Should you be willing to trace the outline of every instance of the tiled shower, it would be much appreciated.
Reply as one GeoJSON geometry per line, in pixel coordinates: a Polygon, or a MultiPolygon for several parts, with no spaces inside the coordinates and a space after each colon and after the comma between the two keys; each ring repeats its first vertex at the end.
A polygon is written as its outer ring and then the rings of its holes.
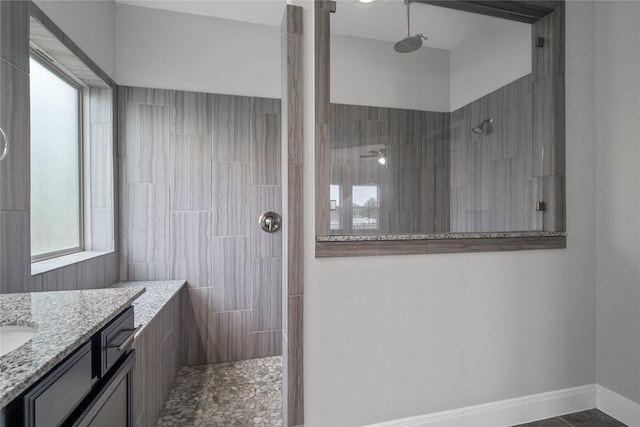
{"type": "Polygon", "coordinates": [[[184,365],[233,361],[281,354],[282,324],[281,318],[282,292],[282,233],[264,233],[258,226],[258,218],[263,211],[281,212],[281,135],[280,100],[142,88],[121,87],[119,100],[121,144],[118,150],[120,179],[122,191],[120,203],[121,278],[131,280],[187,279],[189,299],[183,303],[183,316],[188,319],[182,332],[191,345],[185,346],[184,365]]]}

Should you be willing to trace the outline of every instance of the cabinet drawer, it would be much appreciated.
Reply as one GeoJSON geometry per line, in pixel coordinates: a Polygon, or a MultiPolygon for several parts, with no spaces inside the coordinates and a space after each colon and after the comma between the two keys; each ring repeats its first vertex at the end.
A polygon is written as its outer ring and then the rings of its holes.
{"type": "Polygon", "coordinates": [[[89,341],[79,349],[49,374],[31,390],[24,395],[25,406],[25,424],[30,427],[36,426],[40,427],[60,425],[65,419],[90,391],[92,386],[92,361],[91,344],[89,341]]]}
{"type": "Polygon", "coordinates": [[[100,377],[103,377],[106,373],[126,352],[131,346],[135,332],[134,327],[134,311],[133,307],[129,307],[101,331],[98,338],[100,345],[100,377]]]}

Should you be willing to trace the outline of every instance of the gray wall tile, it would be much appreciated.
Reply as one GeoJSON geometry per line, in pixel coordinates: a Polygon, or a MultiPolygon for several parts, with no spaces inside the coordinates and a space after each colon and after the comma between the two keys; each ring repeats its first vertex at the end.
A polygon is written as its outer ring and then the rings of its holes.
{"type": "Polygon", "coordinates": [[[138,427],[144,427],[145,388],[146,381],[145,377],[146,347],[146,334],[142,332],[133,343],[132,348],[136,350],[136,362],[133,368],[133,413],[134,425],[138,427]]]}
{"type": "Polygon", "coordinates": [[[172,140],[170,161],[171,165],[172,207],[173,211],[210,211],[212,206],[212,194],[211,190],[212,174],[211,147],[211,137],[175,135],[172,140]]]}
{"type": "Polygon", "coordinates": [[[89,107],[90,123],[113,124],[112,89],[89,88],[89,107]]]}
{"type": "Polygon", "coordinates": [[[134,104],[140,104],[153,105],[168,106],[173,105],[175,98],[175,92],[168,90],[150,88],[126,87],[124,90],[124,94],[126,102],[134,104]]]}
{"type": "Polygon", "coordinates": [[[93,123],[90,126],[90,161],[89,165],[90,169],[91,203],[91,208],[113,208],[114,200],[114,196],[113,189],[115,184],[113,176],[113,152],[112,137],[113,129],[111,124],[93,123]]]}
{"type": "Polygon", "coordinates": [[[170,135],[173,129],[172,125],[175,112],[174,108],[161,106],[151,106],[139,104],[132,104],[128,106],[124,119],[126,123],[125,136],[126,140],[125,153],[127,160],[127,178],[129,183],[169,183],[169,153],[170,135]]]}
{"type": "Polygon", "coordinates": [[[281,182],[281,156],[280,116],[276,114],[253,113],[252,118],[252,137],[251,150],[252,172],[252,183],[255,185],[279,185],[281,182]]]}
{"type": "Polygon", "coordinates": [[[169,185],[161,184],[129,184],[128,189],[127,216],[128,232],[128,240],[129,244],[127,261],[130,263],[163,262],[169,261],[169,185]]]}
{"type": "Polygon", "coordinates": [[[302,93],[303,89],[302,74],[302,50],[303,38],[302,34],[287,34],[287,71],[284,77],[287,81],[282,84],[287,86],[287,93],[288,99],[284,101],[288,104],[285,108],[287,113],[288,133],[288,158],[290,163],[303,163],[303,128],[303,98],[302,93]]]}
{"type": "Polygon", "coordinates": [[[54,270],[43,274],[43,290],[46,291],[73,290],[79,289],[78,284],[78,265],[71,265],[69,266],[54,270]]]}
{"type": "Polygon", "coordinates": [[[211,212],[172,212],[171,217],[171,274],[172,278],[186,279],[193,287],[210,287],[212,278],[211,258],[211,212]]]}
{"type": "Polygon", "coordinates": [[[542,168],[540,152],[544,148],[531,143],[534,134],[533,121],[531,79],[529,74],[452,113],[451,120],[450,229],[455,232],[475,231],[541,230],[541,222],[531,209],[535,207],[535,195],[531,190],[537,174],[542,168]],[[483,135],[472,134],[471,129],[490,116],[494,121],[483,135]]]}
{"type": "Polygon", "coordinates": [[[209,335],[208,331],[210,310],[210,306],[211,288],[197,288],[185,287],[181,292],[181,297],[180,301],[181,307],[181,336],[180,347],[182,352],[181,359],[183,364],[188,365],[196,365],[206,363],[206,356],[208,345],[209,335]]]}
{"type": "Polygon", "coordinates": [[[39,292],[43,291],[43,279],[42,275],[35,275],[37,276],[32,276],[31,281],[31,287],[20,292],[39,292]]]}
{"type": "Polygon", "coordinates": [[[267,98],[255,97],[251,97],[251,112],[256,113],[281,114],[281,102],[279,99],[267,98]]]}
{"type": "Polygon", "coordinates": [[[210,312],[208,330],[209,330],[207,359],[207,363],[215,363],[247,359],[251,357],[251,334],[250,330],[251,314],[250,310],[240,311],[222,312],[218,313],[210,312]]]}
{"type": "Polygon", "coordinates": [[[29,73],[29,34],[28,15],[27,11],[28,3],[24,1],[2,1],[0,4],[0,56],[4,59],[13,64],[25,73],[29,73]]]}
{"type": "Polygon", "coordinates": [[[287,235],[288,245],[288,266],[286,270],[287,274],[288,291],[290,295],[298,295],[303,293],[303,284],[304,276],[303,272],[304,258],[304,243],[303,239],[304,225],[304,217],[302,197],[303,197],[303,167],[300,165],[290,165],[288,167],[288,216],[287,223],[288,231],[287,235]]]}
{"type": "Polygon", "coordinates": [[[252,293],[252,323],[251,332],[274,330],[280,330],[282,324],[281,320],[282,300],[281,292],[282,262],[281,258],[269,258],[267,259],[254,259],[252,262],[252,275],[251,279],[252,293]]]}
{"type": "Polygon", "coordinates": [[[282,331],[280,330],[273,331],[255,332],[251,333],[252,349],[252,357],[255,358],[275,356],[282,354],[282,331]]]}
{"type": "Polygon", "coordinates": [[[250,222],[251,188],[250,184],[251,164],[247,163],[237,163],[215,162],[213,166],[212,179],[212,187],[213,223],[212,230],[214,236],[245,236],[250,234],[250,222]]]}
{"type": "Polygon", "coordinates": [[[212,95],[213,141],[213,157],[214,161],[250,162],[250,110],[251,98],[245,97],[226,95],[212,95]]]}
{"type": "Polygon", "coordinates": [[[287,417],[291,420],[299,420],[303,418],[304,411],[303,394],[304,385],[303,380],[303,296],[289,296],[288,318],[289,330],[288,337],[289,344],[288,359],[288,397],[287,408],[289,412],[287,417]]]}
{"type": "Polygon", "coordinates": [[[0,212],[0,289],[1,293],[23,292],[25,285],[31,284],[30,241],[30,217],[29,212],[0,212]]]}
{"type": "Polygon", "coordinates": [[[114,252],[106,255],[105,260],[105,284],[101,287],[109,286],[113,284],[118,281],[119,261],[118,254],[114,252]]]}
{"type": "Polygon", "coordinates": [[[105,257],[96,257],[78,264],[77,266],[78,282],[78,289],[96,289],[104,286],[105,280],[105,257]]]}
{"type": "Polygon", "coordinates": [[[180,91],[175,93],[175,107],[176,111],[175,120],[175,133],[179,135],[212,135],[211,108],[211,95],[202,93],[180,91]]]}
{"type": "Polygon", "coordinates": [[[212,283],[212,311],[220,311],[248,310],[252,308],[251,301],[251,269],[249,237],[214,237],[212,240],[213,244],[212,257],[213,278],[212,283]]]}
{"type": "MultiPolygon", "coordinates": [[[[30,172],[29,165],[30,161],[29,102],[29,76],[16,68],[4,60],[0,60],[0,74],[2,78],[0,84],[0,92],[3,96],[0,100],[0,126],[4,131],[9,142],[8,156],[0,163],[0,210],[28,211],[30,206],[29,194],[30,172]]],[[[0,149],[4,149],[4,140],[0,147],[0,149]]]]}
{"type": "Polygon", "coordinates": [[[128,280],[167,280],[171,279],[170,270],[170,263],[166,262],[160,262],[156,263],[151,263],[127,264],[127,274],[128,280]]]}
{"type": "Polygon", "coordinates": [[[95,209],[93,208],[90,210],[91,214],[91,250],[100,251],[110,251],[114,249],[114,226],[113,209],[95,209]]]}

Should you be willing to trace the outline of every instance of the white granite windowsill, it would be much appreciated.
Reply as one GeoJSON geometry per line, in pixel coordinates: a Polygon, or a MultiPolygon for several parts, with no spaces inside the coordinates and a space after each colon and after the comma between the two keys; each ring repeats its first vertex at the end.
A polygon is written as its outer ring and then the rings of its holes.
{"type": "Polygon", "coordinates": [[[75,253],[37,262],[31,264],[31,275],[33,276],[51,271],[88,260],[113,253],[113,251],[84,251],[75,253]]]}

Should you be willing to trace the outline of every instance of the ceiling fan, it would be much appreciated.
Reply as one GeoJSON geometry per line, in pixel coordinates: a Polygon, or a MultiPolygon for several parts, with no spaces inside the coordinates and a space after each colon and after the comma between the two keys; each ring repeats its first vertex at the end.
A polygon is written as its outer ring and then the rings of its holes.
{"type": "Polygon", "coordinates": [[[382,165],[385,165],[387,161],[387,148],[383,148],[379,150],[371,150],[366,154],[360,155],[360,158],[376,158],[378,159],[378,163],[382,165]]]}

